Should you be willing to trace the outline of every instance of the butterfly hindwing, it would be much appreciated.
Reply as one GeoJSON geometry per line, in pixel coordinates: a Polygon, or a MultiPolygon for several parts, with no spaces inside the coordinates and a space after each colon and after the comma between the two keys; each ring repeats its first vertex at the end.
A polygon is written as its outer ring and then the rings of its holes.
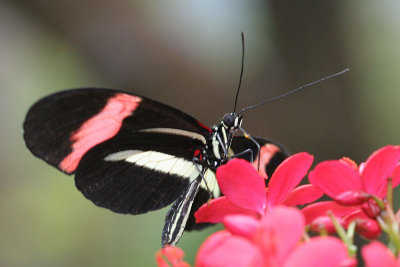
{"type": "Polygon", "coordinates": [[[172,203],[188,187],[189,183],[199,176],[198,170],[192,161],[195,148],[202,144],[201,141],[184,136],[164,133],[146,132],[133,132],[130,136],[121,134],[92,148],[83,157],[76,171],[75,180],[77,188],[89,199],[99,206],[105,207],[115,212],[135,214],[141,213],[162,208],[172,203]]]}

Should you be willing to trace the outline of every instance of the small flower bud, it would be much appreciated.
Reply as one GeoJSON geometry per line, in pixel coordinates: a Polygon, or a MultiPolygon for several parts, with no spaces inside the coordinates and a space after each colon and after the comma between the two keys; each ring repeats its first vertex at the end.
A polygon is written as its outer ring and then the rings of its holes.
{"type": "Polygon", "coordinates": [[[367,201],[370,197],[371,196],[367,193],[363,191],[346,191],[336,196],[335,199],[336,202],[342,205],[349,206],[354,205],[358,205],[362,204],[367,201]]]}
{"type": "Polygon", "coordinates": [[[379,225],[375,220],[371,219],[356,219],[356,231],[362,236],[367,239],[378,239],[382,232],[382,230],[379,225]]]}
{"type": "MultiPolygon", "coordinates": [[[[320,216],[313,220],[311,224],[310,225],[310,230],[314,232],[319,233],[325,231],[329,234],[333,234],[336,233],[336,230],[334,225],[330,217],[326,216],[320,216]]],[[[340,218],[336,218],[336,219],[343,227],[345,224],[345,222],[340,218]]]]}
{"type": "Polygon", "coordinates": [[[371,200],[368,201],[361,205],[361,207],[362,209],[367,216],[373,219],[374,219],[380,214],[382,210],[381,209],[375,201],[371,200]]]}

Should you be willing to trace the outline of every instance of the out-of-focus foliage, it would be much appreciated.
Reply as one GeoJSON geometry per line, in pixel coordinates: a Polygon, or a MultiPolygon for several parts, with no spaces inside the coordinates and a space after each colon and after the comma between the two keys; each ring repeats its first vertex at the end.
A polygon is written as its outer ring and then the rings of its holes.
{"type": "MultiPolygon", "coordinates": [[[[165,209],[140,216],[119,215],[96,207],[75,189],[73,179],[62,174],[32,156],[24,146],[21,133],[24,116],[30,105],[40,97],[67,88],[95,86],[124,89],[161,101],[183,110],[209,125],[216,123],[225,112],[231,111],[240,68],[241,47],[240,32],[244,30],[246,41],[245,71],[239,101],[239,108],[253,104],[345,68],[352,68],[350,73],[276,102],[245,113],[244,128],[252,134],[284,143],[293,152],[306,151],[316,156],[316,161],[347,155],[359,162],[377,148],[387,144],[400,144],[400,130],[398,121],[400,117],[400,82],[399,17],[400,5],[395,2],[360,1],[298,1],[290,4],[279,1],[175,1],[83,0],[61,1],[29,0],[4,1],[0,2],[0,121],[2,125],[0,139],[0,265],[5,266],[108,266],[112,265],[153,266],[155,252],[159,247],[165,209]]],[[[187,259],[192,262],[199,245],[214,228],[205,231],[185,234],[180,244],[188,254],[187,259]]]]}

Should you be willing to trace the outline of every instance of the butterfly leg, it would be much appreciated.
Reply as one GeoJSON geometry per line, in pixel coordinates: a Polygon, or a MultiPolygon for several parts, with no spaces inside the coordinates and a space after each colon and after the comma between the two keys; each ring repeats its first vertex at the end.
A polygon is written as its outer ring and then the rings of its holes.
{"type": "Polygon", "coordinates": [[[202,172],[202,169],[201,171],[199,165],[203,165],[203,162],[197,158],[193,158],[193,162],[202,179],[204,182],[206,189],[209,194],[209,202],[213,197],[213,193],[211,189],[208,185],[207,180],[205,179],[204,172],[205,174],[205,169],[204,167],[202,172]]]}
{"type": "Polygon", "coordinates": [[[199,189],[202,180],[203,180],[204,173],[205,167],[203,169],[198,177],[190,183],[187,189],[177,199],[169,210],[166,215],[165,223],[162,234],[162,245],[163,247],[168,244],[173,246],[177,244],[181,237],[185,228],[195,197],[199,189]]]}
{"type": "Polygon", "coordinates": [[[253,151],[251,149],[247,149],[245,150],[235,154],[232,156],[231,156],[228,158],[229,160],[233,158],[237,158],[243,155],[249,154],[250,156],[250,162],[252,163],[254,160],[253,151]]]}
{"type": "Polygon", "coordinates": [[[217,138],[219,143],[222,148],[224,153],[224,157],[226,157],[228,153],[228,152],[226,148],[227,144],[224,142],[223,142],[221,137],[219,133],[217,131],[216,135],[216,139],[217,138]]]}
{"type": "MultiPolygon", "coordinates": [[[[258,159],[260,159],[261,154],[260,150],[261,152],[260,144],[249,134],[240,126],[239,125],[239,130],[243,132],[244,136],[245,137],[251,140],[257,147],[257,149],[258,159]]],[[[258,164],[257,170],[259,170],[260,166],[260,160],[258,160],[258,164]]]]}

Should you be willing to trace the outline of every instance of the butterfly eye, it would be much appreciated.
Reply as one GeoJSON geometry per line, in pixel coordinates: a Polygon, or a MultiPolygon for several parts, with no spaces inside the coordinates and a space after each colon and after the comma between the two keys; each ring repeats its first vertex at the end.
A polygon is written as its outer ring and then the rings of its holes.
{"type": "Polygon", "coordinates": [[[229,128],[233,127],[235,122],[235,117],[233,113],[226,113],[223,117],[223,121],[224,125],[228,127],[229,128]]]}

